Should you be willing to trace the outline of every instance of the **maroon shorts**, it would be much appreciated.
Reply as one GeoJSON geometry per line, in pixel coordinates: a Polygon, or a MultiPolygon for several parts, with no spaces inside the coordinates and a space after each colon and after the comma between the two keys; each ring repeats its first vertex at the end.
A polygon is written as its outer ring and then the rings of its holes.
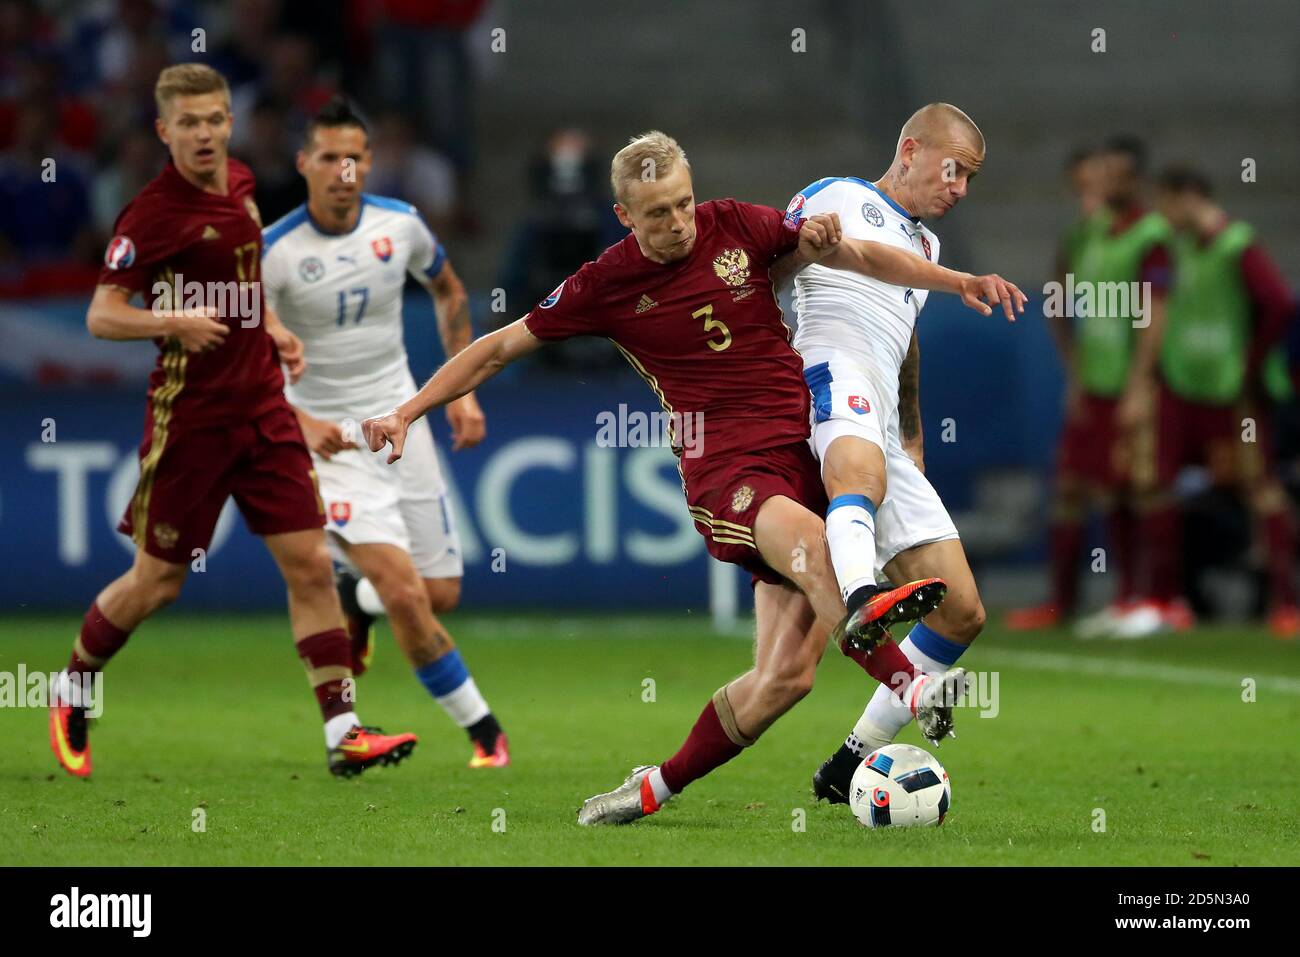
{"type": "Polygon", "coordinates": [[[1216,485],[1250,485],[1272,470],[1274,461],[1271,431],[1272,425],[1268,410],[1245,400],[1220,406],[1191,401],[1177,395],[1162,383],[1159,388],[1153,426],[1138,437],[1134,457],[1135,477],[1140,485],[1154,483],[1161,488],[1171,486],[1184,466],[1206,465],[1216,485]]]}
{"type": "Polygon", "coordinates": [[[118,528],[152,556],[171,563],[190,562],[194,548],[207,548],[226,498],[233,495],[252,533],[262,536],[322,527],[325,515],[312,462],[295,415],[286,400],[254,419],[220,426],[182,427],[167,410],[151,403],[146,419],[145,436],[139,450],[141,474],[136,489],[118,528]]]}
{"type": "Polygon", "coordinates": [[[1066,419],[1060,438],[1058,453],[1058,471],[1062,476],[1086,482],[1105,489],[1118,489],[1129,482],[1129,464],[1117,417],[1118,399],[1114,398],[1083,394],[1077,412],[1066,419]]]}
{"type": "Polygon", "coordinates": [[[779,585],[787,579],[764,563],[755,545],[753,525],[762,503],[773,496],[785,496],[804,506],[820,517],[825,515],[828,505],[818,463],[806,440],[752,452],[740,451],[721,455],[713,459],[692,463],[685,476],[686,496],[689,510],[698,530],[705,538],[708,552],[718,560],[740,566],[752,574],[755,580],[779,585]]]}

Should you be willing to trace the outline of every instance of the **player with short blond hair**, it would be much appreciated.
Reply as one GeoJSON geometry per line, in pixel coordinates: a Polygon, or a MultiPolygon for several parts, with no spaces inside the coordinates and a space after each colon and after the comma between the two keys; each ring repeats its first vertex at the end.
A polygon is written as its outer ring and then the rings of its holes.
{"type": "MultiPolygon", "coordinates": [[[[736,756],[809,692],[828,637],[839,637],[842,651],[901,698],[933,739],[951,728],[951,699],[965,675],[959,669],[936,679],[917,670],[887,635],[890,625],[926,615],[942,600],[944,585],[937,579],[920,580],[882,593],[848,616],[830,565],[820,515],[826,504],[817,467],[808,445],[809,398],[800,363],[774,298],[769,268],[812,262],[831,254],[841,243],[836,219],[830,215],[805,221],[776,210],[727,199],[696,204],[690,168],[670,151],[662,169],[653,156],[644,176],[620,177],[617,160],[611,175],[624,186],[614,212],[631,234],[566,280],[522,319],[473,343],[443,366],[420,391],[388,413],[362,422],[367,442],[375,452],[391,444],[390,462],[400,459],[411,423],[433,408],[453,400],[544,343],[579,335],[608,336],[655,393],[670,418],[692,415],[702,455],[678,458],[687,506],[712,555],[753,573],[757,627],[755,665],[712,695],[680,750],[660,766],[637,766],[622,785],[583,803],[579,824],[622,824],[650,815],[675,794],[736,756]]],[[[902,253],[858,249],[864,270],[898,266],[902,253]]]]}
{"type": "Polygon", "coordinates": [[[323,531],[324,511],[301,430],[283,394],[282,360],[295,380],[303,371],[302,345],[264,305],[261,288],[261,226],[250,169],[227,155],[232,123],[228,86],[218,72],[201,64],[184,64],[163,69],[156,84],[157,134],[170,151],[170,162],[119,214],[86,319],[91,334],[110,340],[154,339],[160,353],[150,378],[139,482],[118,530],[133,537],[136,548],[132,567],[98,594],[85,616],[68,665],[56,681],[50,713],[50,744],[64,770],[81,777],[92,773],[85,700],[76,695],[79,676],[100,671],[140,623],[178,596],[192,560],[208,548],[222,506],[233,495],[251,531],[263,538],[286,582],[293,637],[323,715],[330,772],[343,776],[402,760],[417,744],[414,734],[386,735],[361,725],[353,704],[350,644],[335,590],[323,531]],[[142,295],[149,307],[131,306],[134,295],[142,295]]]}

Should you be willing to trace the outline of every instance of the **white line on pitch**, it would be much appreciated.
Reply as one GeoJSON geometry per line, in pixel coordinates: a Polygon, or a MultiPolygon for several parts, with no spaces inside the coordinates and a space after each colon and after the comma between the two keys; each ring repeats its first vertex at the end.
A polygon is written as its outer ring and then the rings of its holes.
{"type": "Polygon", "coordinates": [[[977,647],[975,652],[981,660],[988,659],[1035,670],[1089,674],[1112,678],[1143,679],[1181,684],[1241,687],[1242,678],[1253,678],[1258,689],[1300,696],[1300,679],[1271,675],[1255,674],[1246,669],[1239,672],[1155,663],[1085,657],[1067,654],[992,648],[986,651],[977,647]]]}

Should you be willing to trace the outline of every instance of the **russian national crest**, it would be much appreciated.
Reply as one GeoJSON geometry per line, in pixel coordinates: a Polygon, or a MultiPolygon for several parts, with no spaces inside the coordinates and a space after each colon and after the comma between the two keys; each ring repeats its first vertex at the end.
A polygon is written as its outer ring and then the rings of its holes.
{"type": "Polygon", "coordinates": [[[747,254],[742,248],[726,249],[714,260],[713,265],[717,276],[730,286],[739,286],[744,284],[749,277],[749,259],[747,254]]]}
{"type": "Polygon", "coordinates": [[[749,508],[752,503],[754,496],[754,491],[752,487],[748,485],[743,485],[734,492],[731,503],[731,508],[733,512],[740,513],[749,508]]]}
{"type": "Polygon", "coordinates": [[[111,239],[106,249],[104,257],[104,265],[111,270],[128,269],[133,263],[135,258],[135,246],[128,236],[118,235],[111,239]]]}
{"type": "Polygon", "coordinates": [[[380,261],[387,263],[390,259],[393,252],[393,248],[391,240],[386,236],[372,241],[371,245],[374,252],[380,261]]]}

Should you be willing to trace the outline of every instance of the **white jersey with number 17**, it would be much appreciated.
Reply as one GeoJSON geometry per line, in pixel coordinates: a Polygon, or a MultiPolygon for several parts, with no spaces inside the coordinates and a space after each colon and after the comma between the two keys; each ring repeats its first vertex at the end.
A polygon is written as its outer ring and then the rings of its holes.
{"type": "Polygon", "coordinates": [[[414,392],[404,343],[401,309],[406,273],[430,279],[442,270],[446,254],[413,205],[397,200],[363,193],[361,212],[353,230],[343,234],[324,233],[313,221],[304,204],[264,230],[263,277],[265,296],[283,323],[303,341],[307,368],[302,378],[286,390],[290,402],[315,416],[333,420],[364,418],[392,407],[414,392]]]}

